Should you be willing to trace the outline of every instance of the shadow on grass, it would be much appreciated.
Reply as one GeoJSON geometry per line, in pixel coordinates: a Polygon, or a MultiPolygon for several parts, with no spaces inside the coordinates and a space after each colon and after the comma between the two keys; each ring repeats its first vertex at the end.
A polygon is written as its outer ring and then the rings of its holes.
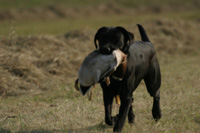
{"type": "Polygon", "coordinates": [[[93,132],[103,132],[108,129],[110,129],[108,128],[112,129],[112,126],[109,126],[107,125],[103,122],[100,123],[92,126],[90,126],[83,128],[73,129],[69,129],[68,128],[67,133],[78,133],[93,132]]]}

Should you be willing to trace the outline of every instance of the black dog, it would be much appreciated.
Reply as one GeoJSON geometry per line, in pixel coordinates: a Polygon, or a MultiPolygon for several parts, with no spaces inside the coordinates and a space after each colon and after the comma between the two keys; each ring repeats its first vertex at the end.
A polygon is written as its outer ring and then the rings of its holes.
{"type": "Polygon", "coordinates": [[[140,83],[142,79],[144,79],[147,89],[149,93],[153,98],[153,102],[152,115],[156,121],[161,118],[160,99],[160,93],[159,89],[161,84],[161,76],[159,64],[156,55],[153,44],[150,41],[144,29],[141,25],[138,25],[142,41],[134,41],[134,35],[121,27],[103,27],[98,30],[96,34],[94,41],[97,49],[99,44],[99,49],[102,54],[110,54],[113,50],[118,49],[124,52],[127,56],[127,66],[125,75],[122,81],[114,80],[111,75],[110,78],[111,83],[108,87],[105,82],[100,82],[101,86],[103,90],[103,95],[105,110],[105,120],[106,124],[110,125],[114,125],[114,132],[121,132],[127,115],[128,117],[129,123],[134,123],[135,116],[132,109],[132,103],[133,101],[132,94],[140,83]],[[111,116],[113,99],[115,95],[120,95],[121,103],[118,116],[113,117],[111,116]]]}

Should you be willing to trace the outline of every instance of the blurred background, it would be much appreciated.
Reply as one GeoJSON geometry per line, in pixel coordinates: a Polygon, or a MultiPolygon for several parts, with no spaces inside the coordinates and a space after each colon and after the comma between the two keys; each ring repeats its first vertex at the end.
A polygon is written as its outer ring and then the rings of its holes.
{"type": "Polygon", "coordinates": [[[85,28],[98,28],[103,25],[128,25],[152,20],[168,18],[173,19],[178,19],[199,21],[199,0],[162,0],[164,1],[156,0],[139,0],[141,1],[133,0],[103,0],[99,1],[93,0],[75,0],[33,0],[0,0],[0,17],[1,29],[0,34],[5,36],[9,34],[11,26],[15,30],[16,34],[20,35],[41,34],[59,34],[76,29],[85,28]]]}
{"type": "MultiPolygon", "coordinates": [[[[122,26],[135,35],[135,40],[140,40],[140,36],[136,24],[141,24],[145,29],[152,43],[154,44],[160,64],[162,75],[161,98],[161,105],[163,117],[159,122],[155,123],[151,115],[152,99],[147,92],[143,81],[134,93],[134,111],[136,115],[136,123],[132,127],[126,122],[123,132],[173,132],[192,132],[197,133],[200,129],[200,84],[199,86],[200,78],[200,44],[200,0],[105,0],[0,0],[0,132],[32,132],[36,133],[67,132],[73,133],[80,132],[112,132],[112,127],[107,126],[104,122],[104,109],[101,88],[97,85],[94,94],[92,103],[88,101],[87,96],[83,97],[74,88],[74,82],[77,77],[79,67],[86,56],[95,49],[93,40],[96,32],[101,26],[122,26]]],[[[119,106],[113,103],[113,116],[118,113],[119,106]]]]}

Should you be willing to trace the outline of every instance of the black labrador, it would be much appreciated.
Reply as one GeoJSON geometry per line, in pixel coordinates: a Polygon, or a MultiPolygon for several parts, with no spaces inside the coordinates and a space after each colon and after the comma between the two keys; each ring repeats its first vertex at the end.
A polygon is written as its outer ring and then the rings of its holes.
{"type": "Polygon", "coordinates": [[[110,76],[110,83],[109,87],[105,82],[99,82],[103,90],[103,95],[105,110],[105,123],[109,125],[114,125],[113,132],[121,132],[127,115],[128,115],[128,119],[129,123],[134,123],[135,116],[132,109],[132,104],[133,100],[132,95],[135,90],[138,86],[142,79],[144,79],[147,89],[149,93],[153,98],[153,102],[152,115],[156,121],[161,118],[160,99],[160,91],[159,89],[161,85],[161,76],[159,64],[153,44],[150,41],[144,29],[141,25],[137,25],[141,36],[141,41],[134,41],[134,35],[122,27],[103,27],[98,30],[95,36],[94,40],[96,48],[99,49],[102,54],[110,54],[113,50],[118,49],[124,52],[127,56],[127,65],[125,75],[122,81],[119,81],[110,76]],[[115,95],[119,95],[121,100],[121,104],[120,106],[119,113],[116,117],[111,116],[113,99],[115,95]]]}

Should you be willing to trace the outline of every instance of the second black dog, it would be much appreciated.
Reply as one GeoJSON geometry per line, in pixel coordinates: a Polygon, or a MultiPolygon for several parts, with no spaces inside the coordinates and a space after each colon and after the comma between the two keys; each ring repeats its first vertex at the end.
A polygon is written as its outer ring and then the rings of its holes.
{"type": "Polygon", "coordinates": [[[135,116],[132,109],[132,104],[133,100],[132,95],[135,90],[141,81],[141,80],[145,80],[146,87],[149,93],[153,98],[153,102],[152,115],[156,121],[161,118],[160,100],[160,96],[161,76],[160,69],[155,50],[153,45],[150,41],[144,29],[141,25],[138,25],[138,29],[139,29],[142,41],[133,41],[134,37],[132,33],[129,32],[125,29],[121,27],[103,27],[98,30],[95,36],[95,45],[97,49],[99,44],[99,49],[102,54],[110,54],[113,50],[118,49],[124,52],[127,56],[127,66],[125,75],[122,81],[115,80],[110,76],[111,83],[108,87],[104,81],[100,83],[103,90],[103,95],[105,110],[105,120],[106,124],[110,125],[114,125],[113,132],[121,132],[127,115],[128,117],[129,123],[134,123],[135,116]],[[111,116],[113,99],[114,95],[120,95],[121,103],[118,116],[113,117],[111,116]]]}

